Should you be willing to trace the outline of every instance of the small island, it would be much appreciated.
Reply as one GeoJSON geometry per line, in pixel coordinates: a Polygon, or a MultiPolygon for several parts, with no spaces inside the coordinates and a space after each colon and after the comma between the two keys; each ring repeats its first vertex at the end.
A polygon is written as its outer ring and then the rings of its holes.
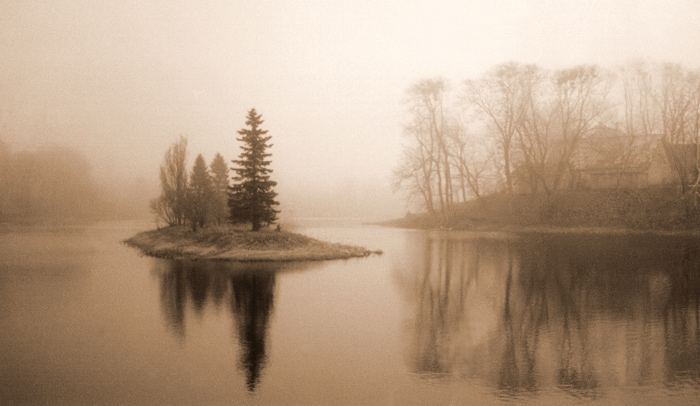
{"type": "Polygon", "coordinates": [[[364,257],[374,254],[381,254],[381,251],[372,251],[361,247],[324,242],[310,237],[290,232],[266,230],[254,232],[238,230],[231,226],[209,227],[193,231],[187,226],[172,226],[140,233],[124,241],[128,245],[139,249],[146,255],[162,258],[177,259],[210,259],[248,262],[261,261],[312,261],[364,257]]]}
{"type": "Polygon", "coordinates": [[[275,199],[277,193],[272,189],[277,183],[270,179],[270,153],[266,152],[271,138],[259,126],[264,122],[255,110],[251,108],[246,118],[247,127],[239,130],[242,151],[238,160],[233,160],[234,168],[228,168],[222,156],[218,154],[208,167],[201,153],[197,157],[190,173],[186,172],[187,139],[182,137],[167,150],[160,169],[161,195],[149,204],[157,222],[165,222],[168,227],[142,232],[124,241],[128,245],[139,249],[143,254],[160,258],[197,260],[208,259],[248,262],[259,261],[313,261],[365,257],[382,251],[372,251],[361,247],[325,242],[306,236],[271,227],[277,220],[278,210],[273,207],[280,205],[275,199]],[[229,184],[228,171],[234,172],[233,185],[229,184]]]}

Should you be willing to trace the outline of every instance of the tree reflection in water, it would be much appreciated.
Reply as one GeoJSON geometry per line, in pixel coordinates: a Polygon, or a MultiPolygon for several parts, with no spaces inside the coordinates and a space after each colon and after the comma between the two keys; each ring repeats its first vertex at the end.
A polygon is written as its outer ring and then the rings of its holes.
{"type": "Polygon", "coordinates": [[[559,390],[576,397],[597,397],[610,385],[692,385],[700,388],[700,245],[696,240],[677,237],[638,236],[526,235],[515,237],[485,238],[467,234],[432,232],[411,243],[416,254],[395,268],[396,283],[415,310],[410,330],[409,364],[413,372],[424,379],[472,379],[488,383],[503,397],[531,396],[542,390],[559,390]]]}
{"type": "Polygon", "coordinates": [[[241,352],[240,366],[246,371],[246,382],[249,391],[253,392],[260,379],[261,371],[265,364],[266,360],[265,342],[269,319],[273,306],[275,278],[275,273],[267,272],[256,274],[231,275],[230,282],[233,294],[231,300],[231,310],[235,318],[241,352]]]}
{"type": "MultiPolygon", "coordinates": [[[[166,324],[178,338],[184,339],[186,335],[186,310],[191,307],[197,317],[202,317],[203,310],[209,302],[218,309],[228,296],[230,304],[229,308],[234,322],[234,329],[238,340],[240,351],[239,367],[244,373],[248,390],[253,393],[261,378],[262,371],[267,361],[266,342],[270,318],[273,310],[276,275],[279,271],[291,269],[290,265],[267,263],[245,264],[233,264],[222,262],[198,261],[154,260],[153,272],[159,277],[160,283],[161,303],[166,324]]],[[[297,264],[292,268],[300,269],[304,264],[297,264]]]]}

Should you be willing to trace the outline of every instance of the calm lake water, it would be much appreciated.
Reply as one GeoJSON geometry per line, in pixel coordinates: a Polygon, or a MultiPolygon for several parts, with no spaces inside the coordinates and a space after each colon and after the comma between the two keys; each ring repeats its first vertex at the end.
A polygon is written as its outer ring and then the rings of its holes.
{"type": "Polygon", "coordinates": [[[142,256],[119,241],[151,225],[121,222],[81,227],[42,227],[4,226],[0,227],[0,404],[160,404],[351,405],[554,404],[698,404],[700,400],[700,243],[697,239],[643,236],[502,235],[415,231],[367,226],[305,227],[301,231],[314,237],[384,250],[384,255],[359,259],[283,265],[158,260],[142,256]]]}

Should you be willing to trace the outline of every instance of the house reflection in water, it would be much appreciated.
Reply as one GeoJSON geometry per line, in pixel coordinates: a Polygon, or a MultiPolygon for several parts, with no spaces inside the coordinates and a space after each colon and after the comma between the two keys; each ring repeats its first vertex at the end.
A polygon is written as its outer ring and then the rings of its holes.
{"type": "Polygon", "coordinates": [[[161,302],[166,323],[175,335],[184,339],[186,334],[185,317],[186,308],[191,307],[196,314],[201,314],[206,304],[210,302],[218,309],[228,301],[240,350],[239,367],[245,374],[247,387],[250,392],[255,391],[267,359],[266,347],[267,333],[271,314],[273,310],[276,273],[285,267],[281,264],[230,264],[223,262],[194,261],[156,260],[152,270],[159,277],[161,289],[161,302]]]}
{"type": "Polygon", "coordinates": [[[597,397],[610,386],[681,385],[700,386],[700,244],[696,240],[677,237],[642,236],[522,235],[518,237],[479,238],[475,234],[434,232],[426,235],[416,233],[410,243],[418,253],[395,266],[396,282],[413,309],[409,332],[408,361],[412,372],[425,379],[466,379],[484,382],[506,397],[536,394],[540,390],[561,390],[577,397],[597,397]]]}

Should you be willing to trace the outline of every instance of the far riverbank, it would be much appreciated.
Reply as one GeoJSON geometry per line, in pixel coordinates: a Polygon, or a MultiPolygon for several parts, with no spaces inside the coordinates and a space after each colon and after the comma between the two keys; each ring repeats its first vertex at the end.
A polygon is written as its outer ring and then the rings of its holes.
{"type": "Polygon", "coordinates": [[[623,233],[700,234],[700,218],[695,207],[688,207],[676,187],[656,187],[652,188],[592,190],[575,190],[559,191],[551,195],[541,194],[514,195],[496,194],[455,206],[450,212],[443,215],[416,214],[382,223],[394,227],[423,229],[444,228],[458,230],[520,232],[623,233]]]}

